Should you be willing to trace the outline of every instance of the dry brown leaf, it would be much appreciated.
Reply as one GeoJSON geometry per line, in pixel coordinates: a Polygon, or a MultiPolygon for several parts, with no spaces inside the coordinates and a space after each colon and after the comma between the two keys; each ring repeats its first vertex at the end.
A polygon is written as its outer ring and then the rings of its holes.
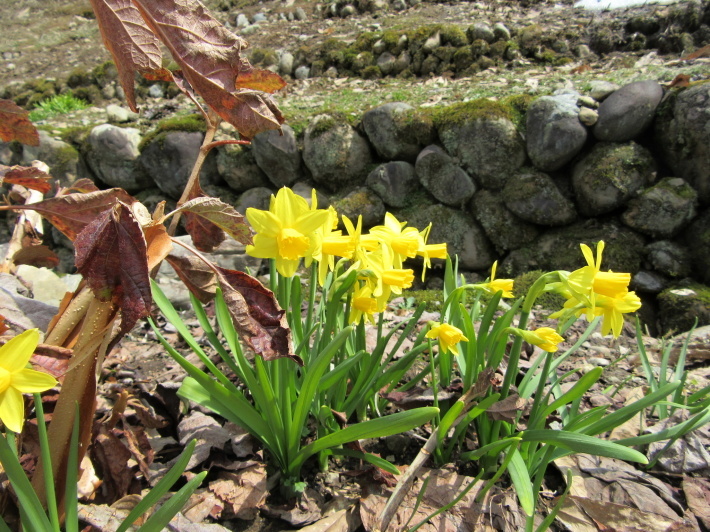
{"type": "Polygon", "coordinates": [[[29,112],[23,109],[10,100],[0,99],[0,140],[3,142],[10,142],[15,140],[23,144],[34,146],[39,146],[39,135],[37,130],[28,117],[29,112]]]}
{"type": "Polygon", "coordinates": [[[264,464],[257,464],[236,472],[222,472],[218,475],[218,479],[209,483],[209,488],[224,505],[223,518],[230,518],[235,517],[239,519],[252,520],[256,517],[268,494],[266,468],[264,464]]]}
{"type": "Polygon", "coordinates": [[[222,228],[207,217],[202,216],[200,212],[200,204],[206,200],[211,199],[207,197],[202,190],[198,179],[188,194],[187,201],[179,210],[184,213],[184,222],[187,233],[192,237],[193,244],[198,251],[205,252],[210,252],[217,248],[225,239],[225,232],[222,228]],[[192,206],[197,207],[197,213],[190,209],[192,206]],[[185,205],[188,205],[188,209],[183,210],[185,205]]]}
{"type": "Polygon", "coordinates": [[[33,166],[27,167],[20,166],[6,167],[0,165],[0,175],[2,178],[2,182],[10,184],[23,186],[30,189],[39,191],[43,194],[50,192],[52,187],[49,181],[53,177],[39,168],[33,166]]]}
{"type": "MultiPolygon", "coordinates": [[[[225,232],[234,239],[242,244],[246,245],[253,244],[251,227],[246,223],[243,215],[239,213],[230,205],[225,203],[217,198],[202,196],[191,199],[182,205],[178,210],[184,213],[189,213],[216,226],[225,232]]],[[[194,229],[191,231],[190,222],[187,223],[188,232],[192,237],[198,250],[208,252],[212,249],[204,249],[197,245],[196,239],[199,235],[194,229]]]]}
{"type": "Polygon", "coordinates": [[[519,397],[516,393],[501,401],[496,402],[488,408],[486,412],[490,418],[496,421],[505,421],[510,423],[514,422],[520,412],[522,412],[530,405],[530,400],[519,397]]]}
{"type": "Polygon", "coordinates": [[[359,529],[362,525],[359,512],[357,507],[354,506],[348,509],[343,509],[325,517],[312,524],[300,529],[300,532],[354,532],[359,529]]]}
{"type": "Polygon", "coordinates": [[[166,257],[167,262],[171,265],[178,276],[191,292],[201,303],[205,304],[214,299],[216,293],[217,283],[217,278],[215,272],[206,265],[204,261],[193,255],[180,256],[171,254],[166,257]]]}
{"type": "Polygon", "coordinates": [[[45,267],[50,269],[56,267],[59,263],[59,258],[47,245],[31,245],[22,248],[13,255],[12,262],[17,266],[24,264],[33,266],[39,268],[45,267]]]}
{"type": "Polygon", "coordinates": [[[100,432],[94,440],[90,451],[94,462],[102,472],[102,496],[107,502],[112,503],[127,495],[132,481],[135,476],[135,472],[128,462],[132,457],[131,453],[116,435],[111,431],[107,431],[102,427],[100,432]]]}
{"type": "Polygon", "coordinates": [[[270,517],[281,519],[298,528],[312,523],[322,518],[324,502],[320,493],[308,487],[307,486],[301,497],[297,499],[293,499],[290,503],[280,505],[265,503],[263,509],[263,513],[270,517]]]}
{"type": "Polygon", "coordinates": [[[103,38],[104,44],[111,54],[119,74],[119,80],[126,96],[126,101],[134,112],[138,111],[136,104],[134,87],[135,73],[148,73],[162,70],[161,62],[162,58],[160,47],[160,41],[146,25],[138,9],[128,0],[90,0],[93,9],[103,38]]]}
{"type": "Polygon", "coordinates": [[[702,523],[706,529],[710,529],[710,480],[701,478],[684,477],[682,484],[683,491],[689,508],[702,523]]]}

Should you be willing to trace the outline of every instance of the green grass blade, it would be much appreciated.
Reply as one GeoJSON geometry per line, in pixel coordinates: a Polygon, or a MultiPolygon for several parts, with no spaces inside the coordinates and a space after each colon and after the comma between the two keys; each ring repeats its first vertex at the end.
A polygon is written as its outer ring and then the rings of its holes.
{"type": "Polygon", "coordinates": [[[540,429],[521,432],[522,441],[538,442],[563,448],[578,453],[584,453],[646,464],[649,460],[640,452],[617,443],[604,440],[586,434],[574,433],[558,430],[540,429]]]}
{"type": "Polygon", "coordinates": [[[514,437],[504,438],[481,447],[473,451],[462,453],[461,458],[467,460],[476,460],[487,454],[496,455],[512,445],[516,444],[523,439],[519,436],[514,437]]]}
{"type": "Polygon", "coordinates": [[[520,504],[523,510],[528,517],[534,515],[535,503],[531,479],[526,464],[517,448],[511,448],[513,455],[508,465],[508,471],[520,504]]]}
{"type": "Polygon", "coordinates": [[[116,532],[124,532],[142,515],[155,505],[168,490],[177,482],[184,472],[188,464],[196,445],[196,440],[192,439],[187,445],[172,467],[163,477],[141,500],[128,515],[117,529],[116,532]]]}
{"type": "Polygon", "coordinates": [[[345,448],[340,448],[336,449],[331,449],[329,452],[334,455],[346,456],[359,459],[367,462],[394,475],[399,475],[400,473],[399,469],[389,461],[373,454],[345,448]]]}
{"type": "Polygon", "coordinates": [[[183,507],[193,493],[201,483],[209,472],[205,471],[200,473],[188,482],[153,514],[139,529],[139,532],[161,532],[170,521],[183,507]]]}

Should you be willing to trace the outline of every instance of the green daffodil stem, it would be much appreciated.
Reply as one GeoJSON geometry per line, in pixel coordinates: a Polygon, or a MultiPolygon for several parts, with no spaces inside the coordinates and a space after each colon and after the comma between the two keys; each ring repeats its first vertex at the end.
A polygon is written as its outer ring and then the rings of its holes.
{"type": "Polygon", "coordinates": [[[54,531],[60,532],[60,524],[54,484],[54,477],[52,473],[50,450],[41,394],[35,393],[34,398],[38,431],[38,437],[40,445],[40,450],[45,470],[44,483],[45,487],[47,511],[54,531]]]}

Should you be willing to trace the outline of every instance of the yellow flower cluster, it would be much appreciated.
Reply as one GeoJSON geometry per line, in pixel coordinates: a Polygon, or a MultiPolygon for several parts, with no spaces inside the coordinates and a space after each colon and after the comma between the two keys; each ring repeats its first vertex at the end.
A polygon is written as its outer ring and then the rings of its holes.
{"type": "Polygon", "coordinates": [[[611,332],[616,338],[620,335],[623,324],[623,314],[636,311],[641,307],[641,301],[634,291],[629,291],[628,286],[632,276],[628,273],[606,272],[601,271],[602,254],[604,249],[604,241],[597,243],[596,260],[590,248],[586,244],[581,244],[581,248],[588,265],[567,274],[560,272],[561,282],[556,290],[568,299],[563,308],[549,317],[556,318],[574,314],[578,317],[584,314],[589,322],[597,316],[603,316],[602,332],[604,336],[611,332]]]}
{"type": "Polygon", "coordinates": [[[246,216],[256,233],[253,245],[247,247],[247,253],[254,257],[274,259],[277,271],[284,277],[292,277],[296,272],[302,257],[307,267],[317,261],[319,284],[324,285],[327,274],[335,269],[335,256],[352,261],[353,267],[358,269],[358,281],[353,291],[349,323],[357,323],[362,320],[373,321],[374,314],[383,311],[391,294],[401,294],[402,290],[410,287],[414,279],[413,270],[402,268],[406,258],[423,257],[424,270],[431,266],[431,258],[447,258],[446,244],[427,244],[431,224],[422,231],[397,220],[394,215],[387,212],[384,225],[372,228],[368,234],[363,234],[361,219],[355,225],[347,217],[341,216],[345,234],[338,228],[338,215],[334,208],[318,209],[315,190],[312,191],[311,204],[288,188],[284,187],[271,197],[269,210],[247,209],[246,216]]]}

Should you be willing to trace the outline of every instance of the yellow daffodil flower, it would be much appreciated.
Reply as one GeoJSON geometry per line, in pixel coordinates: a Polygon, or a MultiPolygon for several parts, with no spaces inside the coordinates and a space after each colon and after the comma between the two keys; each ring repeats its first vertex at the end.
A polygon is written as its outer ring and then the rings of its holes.
{"type": "Polygon", "coordinates": [[[356,248],[357,241],[355,237],[342,235],[341,230],[336,230],[338,223],[338,214],[331,205],[327,210],[329,214],[329,218],[320,229],[322,242],[321,253],[321,257],[318,264],[318,279],[320,286],[324,285],[328,271],[333,271],[335,264],[335,256],[348,259],[352,259],[356,248]]]}
{"type": "Polygon", "coordinates": [[[532,331],[522,330],[518,329],[517,332],[526,342],[539,347],[543,350],[549,352],[556,352],[558,349],[558,344],[564,341],[564,338],[558,334],[555,330],[549,327],[542,327],[532,331]]]}
{"type": "Polygon", "coordinates": [[[597,296],[595,309],[597,314],[604,317],[601,330],[603,336],[611,332],[615,338],[621,334],[624,320],[622,315],[626,313],[634,312],[641,307],[641,302],[639,297],[632,291],[613,297],[601,296],[597,296]]]}
{"type": "Polygon", "coordinates": [[[427,244],[428,237],[432,226],[431,222],[425,229],[420,232],[420,246],[417,252],[417,256],[423,257],[424,266],[422,269],[422,281],[425,280],[426,269],[431,268],[431,258],[446,259],[448,252],[446,243],[436,244],[427,244]]]}
{"type": "Polygon", "coordinates": [[[431,322],[432,326],[426,334],[426,338],[438,339],[440,349],[444,354],[451,350],[456,352],[458,349],[457,345],[463,341],[468,342],[468,339],[464,336],[462,331],[456,327],[446,323],[431,322]]]}
{"type": "Polygon", "coordinates": [[[351,301],[351,308],[348,323],[353,324],[360,323],[363,319],[367,322],[374,323],[374,316],[378,311],[378,300],[372,297],[372,290],[366,283],[354,291],[351,301]]]}
{"type": "Polygon", "coordinates": [[[566,280],[567,288],[582,299],[589,298],[589,307],[595,307],[595,294],[600,294],[609,297],[615,297],[627,292],[631,277],[629,273],[607,272],[601,272],[601,266],[602,256],[605,245],[604,241],[598,241],[596,251],[596,261],[590,247],[581,243],[582,252],[588,265],[570,273],[566,280]]]}
{"type": "Polygon", "coordinates": [[[55,378],[45,373],[26,368],[26,367],[39,342],[40,337],[38,329],[29,329],[9,341],[0,348],[0,417],[6,428],[16,433],[21,432],[24,421],[24,405],[22,393],[37,393],[45,391],[55,386],[57,382],[55,378]]]}
{"type": "Polygon", "coordinates": [[[321,209],[311,209],[305,199],[295,194],[291,189],[284,187],[278,191],[277,195],[271,198],[270,209],[266,211],[248,207],[246,217],[256,232],[253,245],[247,246],[247,253],[258,258],[275,258],[277,272],[286,277],[292,277],[296,272],[301,258],[305,258],[308,266],[313,259],[320,260],[322,252],[322,237],[318,231],[330,219],[329,211],[321,209]]]}
{"type": "Polygon", "coordinates": [[[514,279],[496,279],[495,276],[497,268],[497,261],[495,261],[492,266],[491,275],[489,282],[476,284],[475,286],[484,290],[493,295],[501,291],[503,291],[502,297],[514,297],[513,291],[514,279]]]}
{"type": "Polygon", "coordinates": [[[376,236],[379,240],[387,245],[393,252],[393,266],[401,269],[403,260],[415,257],[418,251],[424,244],[419,231],[413,227],[405,227],[407,222],[399,222],[394,215],[388,212],[385,216],[385,221],[384,225],[374,227],[370,230],[370,234],[376,236]]]}

